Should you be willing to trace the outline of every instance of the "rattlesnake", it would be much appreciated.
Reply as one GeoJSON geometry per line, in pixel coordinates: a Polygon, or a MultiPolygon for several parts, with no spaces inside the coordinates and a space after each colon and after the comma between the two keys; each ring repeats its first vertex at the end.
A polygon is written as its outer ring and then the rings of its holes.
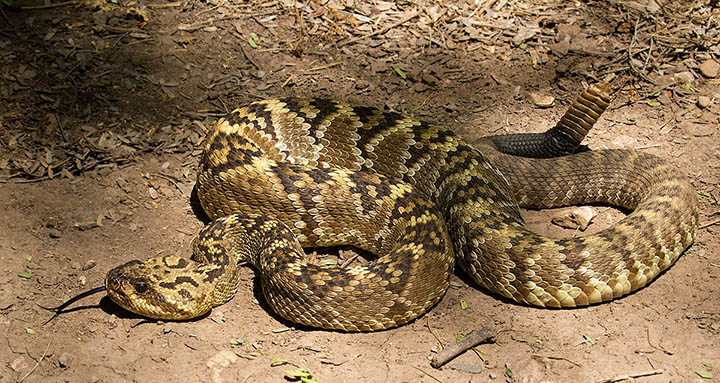
{"type": "Polygon", "coordinates": [[[238,263],[250,262],[259,272],[263,294],[269,306],[284,319],[310,326],[351,331],[379,330],[401,325],[419,316],[436,304],[446,292],[455,261],[478,285],[507,298],[537,306],[571,307],[611,300],[644,286],[665,268],[669,267],[694,240],[698,219],[697,197],[687,178],[674,167],[656,156],[629,150],[576,151],[582,139],[609,103],[609,84],[593,84],[571,106],[556,127],[544,133],[495,136],[482,139],[473,148],[449,130],[396,113],[329,100],[298,98],[259,101],[236,110],[216,123],[205,139],[196,188],[201,205],[213,221],[195,238],[193,259],[171,256],[127,263],[107,273],[106,286],[111,300],[132,311],[153,318],[182,319],[196,317],[229,300],[238,288],[238,263]],[[542,208],[601,201],[634,211],[605,231],[579,238],[549,239],[526,229],[519,207],[542,208]],[[301,247],[349,245],[372,252],[380,257],[364,265],[348,267],[308,264],[301,247]]]}

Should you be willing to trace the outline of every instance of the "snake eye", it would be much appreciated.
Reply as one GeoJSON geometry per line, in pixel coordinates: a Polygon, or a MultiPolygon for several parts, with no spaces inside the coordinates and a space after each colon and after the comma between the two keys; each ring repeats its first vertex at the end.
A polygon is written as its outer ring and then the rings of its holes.
{"type": "Polygon", "coordinates": [[[134,288],[137,293],[140,294],[144,294],[148,289],[147,285],[143,282],[139,282],[135,284],[134,283],[134,288]]]}

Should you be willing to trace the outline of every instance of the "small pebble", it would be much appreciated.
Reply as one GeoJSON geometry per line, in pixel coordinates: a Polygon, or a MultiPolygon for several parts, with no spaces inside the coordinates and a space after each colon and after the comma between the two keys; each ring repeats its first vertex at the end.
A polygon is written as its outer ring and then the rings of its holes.
{"type": "Polygon", "coordinates": [[[355,83],[355,88],[359,90],[367,88],[370,85],[368,81],[360,79],[355,83]]]}
{"type": "Polygon", "coordinates": [[[237,355],[231,351],[225,350],[217,353],[210,358],[206,363],[206,365],[211,371],[210,381],[214,383],[217,382],[217,383],[225,381],[221,376],[223,370],[240,359],[237,355]]]}
{"type": "Polygon", "coordinates": [[[712,100],[710,97],[706,96],[698,96],[697,101],[697,106],[702,109],[706,109],[707,108],[712,104],[712,100]]]}
{"type": "Polygon", "coordinates": [[[569,40],[562,40],[550,45],[550,48],[552,52],[556,55],[561,57],[566,55],[569,51],[570,47],[570,43],[569,40]]]}
{"type": "Polygon", "coordinates": [[[465,372],[473,374],[477,374],[482,373],[483,369],[482,365],[469,364],[463,363],[455,363],[448,366],[452,369],[465,372]]]}
{"type": "Polygon", "coordinates": [[[552,106],[554,102],[554,97],[547,95],[543,95],[538,93],[530,92],[529,96],[534,105],[535,105],[542,108],[547,108],[552,106]]]}
{"type": "Polygon", "coordinates": [[[685,72],[680,72],[673,75],[676,79],[680,81],[684,84],[691,84],[693,83],[695,79],[692,73],[688,71],[683,71],[685,72]]]}
{"type": "Polygon", "coordinates": [[[580,207],[554,217],[551,220],[553,224],[566,228],[573,229],[579,229],[582,231],[586,230],[591,221],[598,213],[590,207],[584,206],[585,207],[580,207]]]}
{"type": "Polygon", "coordinates": [[[701,123],[696,123],[691,121],[687,121],[680,124],[680,126],[684,132],[696,137],[708,137],[714,135],[717,129],[713,124],[701,123]]]}
{"type": "Polygon", "coordinates": [[[228,367],[240,358],[231,351],[225,350],[217,353],[210,357],[206,363],[206,366],[211,369],[216,368],[221,368],[228,367]]]}
{"type": "Polygon", "coordinates": [[[625,135],[621,135],[621,136],[616,137],[612,142],[613,145],[619,148],[630,148],[634,146],[637,142],[636,138],[625,135]]]}
{"type": "Polygon", "coordinates": [[[437,77],[430,73],[426,70],[425,70],[421,72],[420,77],[423,82],[427,84],[432,85],[440,83],[440,81],[437,77]]]}
{"type": "Polygon", "coordinates": [[[542,382],[548,368],[539,361],[533,358],[527,358],[514,364],[513,369],[513,381],[522,382],[542,382]]]}
{"type": "Polygon", "coordinates": [[[97,221],[89,221],[87,222],[82,222],[74,224],[74,226],[77,230],[84,231],[92,229],[99,227],[97,221]]]}
{"type": "Polygon", "coordinates": [[[25,358],[22,356],[20,356],[9,363],[8,366],[11,369],[16,372],[25,369],[29,367],[27,363],[25,358]]]}
{"type": "Polygon", "coordinates": [[[647,3],[646,7],[647,11],[651,13],[655,13],[659,10],[661,9],[657,2],[653,0],[648,0],[647,3]]]}
{"type": "Polygon", "coordinates": [[[411,91],[418,93],[426,91],[428,88],[429,87],[425,84],[421,82],[414,84],[411,91]]]}
{"type": "Polygon", "coordinates": [[[67,353],[62,353],[58,358],[58,363],[61,368],[70,368],[72,360],[71,356],[67,353]]]}
{"type": "Polygon", "coordinates": [[[520,27],[518,32],[517,32],[513,38],[513,42],[515,46],[519,46],[524,42],[532,38],[536,35],[536,31],[533,30],[525,27],[520,27]]]}
{"type": "Polygon", "coordinates": [[[212,312],[211,316],[211,320],[215,322],[216,323],[223,323],[227,320],[226,319],[222,310],[214,309],[212,312]]]}
{"type": "Polygon", "coordinates": [[[82,270],[85,271],[91,269],[96,266],[96,261],[92,260],[88,260],[82,267],[82,270]]]}
{"type": "Polygon", "coordinates": [[[714,60],[710,59],[700,64],[698,68],[702,75],[708,78],[713,78],[717,77],[720,72],[720,65],[714,60]]]}
{"type": "Polygon", "coordinates": [[[148,189],[150,197],[154,200],[160,197],[157,190],[153,187],[149,187],[148,189]]]}

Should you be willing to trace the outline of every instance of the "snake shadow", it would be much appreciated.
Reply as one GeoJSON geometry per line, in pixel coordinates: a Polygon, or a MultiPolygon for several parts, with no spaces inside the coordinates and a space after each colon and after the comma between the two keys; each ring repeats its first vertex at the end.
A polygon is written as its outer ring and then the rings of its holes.
{"type": "Polygon", "coordinates": [[[104,296],[96,307],[98,307],[107,314],[114,315],[121,319],[135,319],[139,321],[131,327],[135,327],[142,324],[146,324],[164,322],[196,322],[205,319],[210,315],[211,311],[200,316],[190,319],[176,320],[178,321],[173,320],[163,319],[161,320],[149,318],[136,314],[123,308],[112,301],[108,296],[104,296]]]}
{"type": "MultiPolygon", "coordinates": [[[[78,311],[99,309],[108,315],[113,315],[119,319],[130,320],[137,320],[137,322],[130,327],[135,327],[144,324],[149,324],[163,322],[174,322],[171,320],[160,320],[144,317],[127,310],[116,304],[107,296],[103,296],[97,304],[82,305],[63,310],[50,318],[49,320],[45,321],[43,325],[49,324],[60,316],[63,316],[78,311]]],[[[209,312],[198,317],[187,320],[182,320],[182,322],[194,322],[199,321],[209,316],[209,312]]]]}

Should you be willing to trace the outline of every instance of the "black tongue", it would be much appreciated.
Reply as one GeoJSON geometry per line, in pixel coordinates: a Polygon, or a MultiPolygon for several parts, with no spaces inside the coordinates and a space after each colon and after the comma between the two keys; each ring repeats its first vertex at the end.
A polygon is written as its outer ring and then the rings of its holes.
{"type": "Polygon", "coordinates": [[[56,307],[46,307],[39,305],[38,306],[46,310],[55,312],[55,314],[48,320],[43,324],[47,324],[61,314],[69,311],[62,311],[73,303],[88,296],[107,290],[105,286],[100,286],[81,293],[71,298],[62,304],[56,307]]]}

